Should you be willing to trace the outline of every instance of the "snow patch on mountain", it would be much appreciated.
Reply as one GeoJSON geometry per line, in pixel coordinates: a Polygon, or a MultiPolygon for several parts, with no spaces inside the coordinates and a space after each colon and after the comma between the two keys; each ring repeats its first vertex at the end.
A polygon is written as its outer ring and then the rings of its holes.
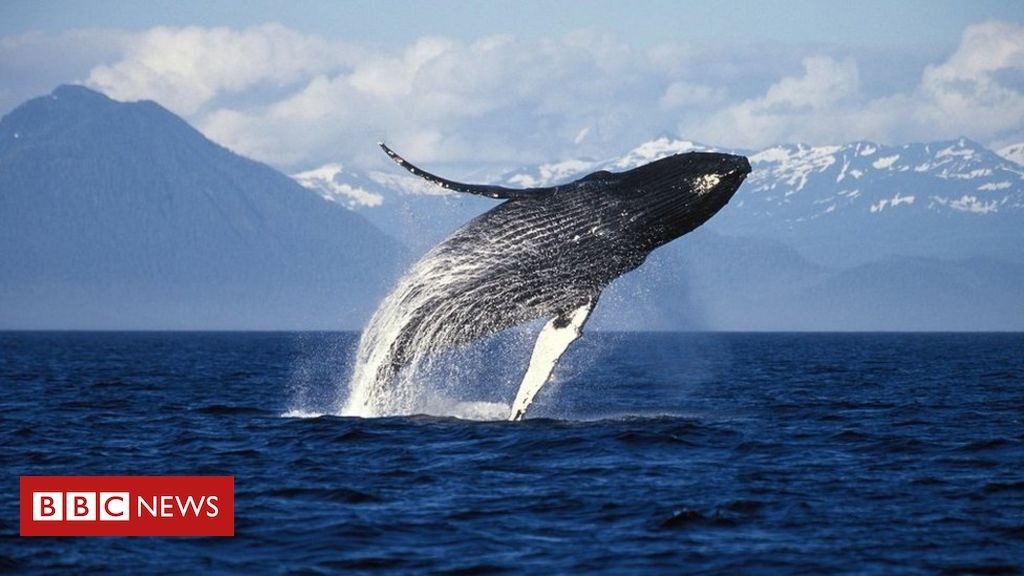
{"type": "Polygon", "coordinates": [[[508,178],[508,182],[524,188],[532,188],[545,186],[553,182],[567,180],[578,174],[591,171],[594,162],[583,160],[569,160],[563,162],[539,165],[537,176],[526,173],[516,174],[508,178]]]}
{"type": "Polygon", "coordinates": [[[1004,147],[996,151],[997,154],[1003,158],[1020,165],[1024,165],[1024,143],[1018,143],[1004,147]]]}
{"type": "Polygon", "coordinates": [[[620,158],[604,163],[603,169],[620,171],[630,169],[671,155],[700,150],[705,151],[713,150],[713,148],[697,144],[691,141],[663,137],[644,143],[628,152],[620,158]]]}
{"type": "Polygon", "coordinates": [[[912,205],[915,200],[915,196],[911,195],[902,197],[898,191],[892,198],[884,198],[875,203],[870,206],[870,213],[882,212],[887,206],[893,208],[902,204],[912,205]]]}
{"type": "Polygon", "coordinates": [[[325,199],[355,211],[378,207],[388,202],[388,197],[395,195],[435,196],[449,196],[455,193],[418,177],[402,173],[395,173],[380,171],[370,171],[365,174],[347,170],[339,163],[329,163],[321,167],[293,174],[292,178],[304,187],[317,193],[325,199]]]}
{"type": "Polygon", "coordinates": [[[887,169],[891,168],[894,163],[899,159],[899,155],[893,155],[882,158],[880,158],[872,163],[872,167],[879,170],[883,169],[887,169]]]}
{"type": "Polygon", "coordinates": [[[782,196],[789,196],[804,189],[808,182],[808,178],[812,173],[825,171],[837,162],[836,154],[841,148],[837,146],[812,147],[804,145],[777,146],[752,155],[748,158],[755,170],[747,180],[759,191],[773,191],[781,187],[786,189],[782,196]]]}
{"type": "Polygon", "coordinates": [[[1002,181],[1000,182],[992,182],[984,184],[976,188],[981,191],[993,191],[1007,189],[1011,187],[1011,183],[1008,181],[1002,181]]]}
{"type": "Polygon", "coordinates": [[[932,197],[933,200],[943,206],[948,206],[954,210],[979,214],[987,214],[997,212],[1000,204],[1005,204],[1009,198],[1004,197],[1001,201],[996,200],[984,201],[973,195],[966,194],[957,199],[951,199],[936,197],[932,197]]]}
{"type": "Polygon", "coordinates": [[[305,188],[315,191],[328,201],[336,202],[345,206],[350,209],[378,206],[384,201],[382,195],[348,183],[343,180],[344,170],[343,165],[336,163],[331,163],[315,169],[293,174],[292,178],[305,188]]]}

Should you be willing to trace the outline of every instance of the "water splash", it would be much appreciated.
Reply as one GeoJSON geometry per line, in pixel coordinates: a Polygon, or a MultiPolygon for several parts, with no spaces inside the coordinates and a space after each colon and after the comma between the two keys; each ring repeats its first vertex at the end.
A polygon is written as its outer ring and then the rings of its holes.
{"type": "Polygon", "coordinates": [[[320,418],[326,415],[325,413],[316,411],[307,411],[299,409],[291,409],[279,415],[282,418],[305,419],[311,419],[320,418]]]}
{"type": "MultiPolygon", "coordinates": [[[[484,282],[491,271],[480,263],[488,258],[487,247],[473,246],[474,258],[466,258],[467,250],[454,250],[443,244],[430,252],[405,275],[377,309],[361,336],[348,389],[339,396],[337,413],[344,416],[372,417],[415,414],[427,414],[491,420],[500,412],[507,418],[510,407],[509,400],[493,397],[493,390],[507,391],[519,382],[522,364],[510,365],[509,360],[521,358],[529,349],[536,329],[529,323],[506,331],[497,339],[487,339],[489,322],[482,316],[477,297],[469,287],[493,284],[484,282]],[[467,399],[462,397],[482,379],[487,380],[492,397],[467,399]]],[[[529,318],[508,318],[507,325],[517,324],[529,318]]],[[[503,290],[514,290],[515,286],[503,286],[503,290]]]]}
{"type": "Polygon", "coordinates": [[[337,334],[309,335],[299,332],[292,341],[292,359],[288,381],[288,388],[290,399],[283,417],[306,417],[311,414],[315,416],[334,413],[336,404],[337,358],[350,357],[353,351],[354,343],[349,335],[337,334]]]}

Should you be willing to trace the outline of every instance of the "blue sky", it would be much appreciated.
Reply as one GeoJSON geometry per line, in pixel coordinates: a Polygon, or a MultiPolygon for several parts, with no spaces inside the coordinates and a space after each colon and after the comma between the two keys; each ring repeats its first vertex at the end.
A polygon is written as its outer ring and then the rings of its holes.
{"type": "Polygon", "coordinates": [[[1024,9],[1018,0],[902,0],[831,1],[821,0],[690,2],[675,0],[628,2],[617,0],[567,1],[442,1],[420,2],[385,0],[350,2],[296,0],[285,3],[278,1],[174,0],[127,1],[5,0],[5,16],[0,23],[0,33],[7,35],[33,30],[59,31],[81,28],[120,28],[138,30],[160,25],[177,26],[189,25],[246,27],[273,21],[306,32],[372,42],[401,43],[420,36],[438,34],[466,39],[506,32],[529,38],[559,35],[575,29],[611,30],[627,41],[641,46],[674,40],[829,42],[870,45],[932,44],[951,47],[966,26],[989,19],[1024,20],[1024,9]]]}
{"type": "Polygon", "coordinates": [[[1024,140],[1024,3],[1018,1],[904,2],[614,2],[199,2],[66,2],[7,0],[0,11],[0,114],[60,83],[81,82],[121,100],[154,99],[180,114],[212,138],[236,150],[290,170],[331,161],[360,164],[379,161],[366,143],[386,137],[410,155],[433,161],[510,163],[613,155],[661,133],[728,147],[757,148],[780,142],[828,143],[864,139],[892,142],[970,137],[994,147],[1024,140]]]}

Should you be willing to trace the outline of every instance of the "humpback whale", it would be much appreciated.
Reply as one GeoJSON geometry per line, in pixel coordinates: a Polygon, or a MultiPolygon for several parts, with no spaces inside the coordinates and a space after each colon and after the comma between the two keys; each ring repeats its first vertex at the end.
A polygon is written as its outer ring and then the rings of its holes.
{"type": "Polygon", "coordinates": [[[624,172],[598,171],[569,183],[544,188],[522,189],[455,182],[419,169],[380,142],[385,153],[404,169],[445,189],[503,200],[499,205],[472,220],[427,253],[395,286],[371,319],[360,341],[351,388],[343,413],[363,417],[400,413],[409,393],[402,384],[402,372],[416,359],[481,339],[527,321],[548,319],[535,342],[531,358],[508,417],[519,421],[565,351],[579,336],[606,285],[641,265],[653,250],[697,228],[725,206],[752,169],[746,157],[722,153],[692,152],[673,155],[624,172]]]}

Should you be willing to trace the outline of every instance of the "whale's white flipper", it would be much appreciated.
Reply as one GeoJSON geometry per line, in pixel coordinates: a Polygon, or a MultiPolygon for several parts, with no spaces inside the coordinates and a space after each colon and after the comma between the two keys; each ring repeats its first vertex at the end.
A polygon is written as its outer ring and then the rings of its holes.
{"type": "Polygon", "coordinates": [[[549,321],[544,327],[537,338],[526,373],[521,383],[510,414],[509,421],[518,421],[523,418],[527,409],[538,392],[547,381],[554,369],[557,362],[567,349],[581,334],[584,325],[595,305],[595,300],[591,301],[576,309],[566,317],[560,316],[549,321]]]}

